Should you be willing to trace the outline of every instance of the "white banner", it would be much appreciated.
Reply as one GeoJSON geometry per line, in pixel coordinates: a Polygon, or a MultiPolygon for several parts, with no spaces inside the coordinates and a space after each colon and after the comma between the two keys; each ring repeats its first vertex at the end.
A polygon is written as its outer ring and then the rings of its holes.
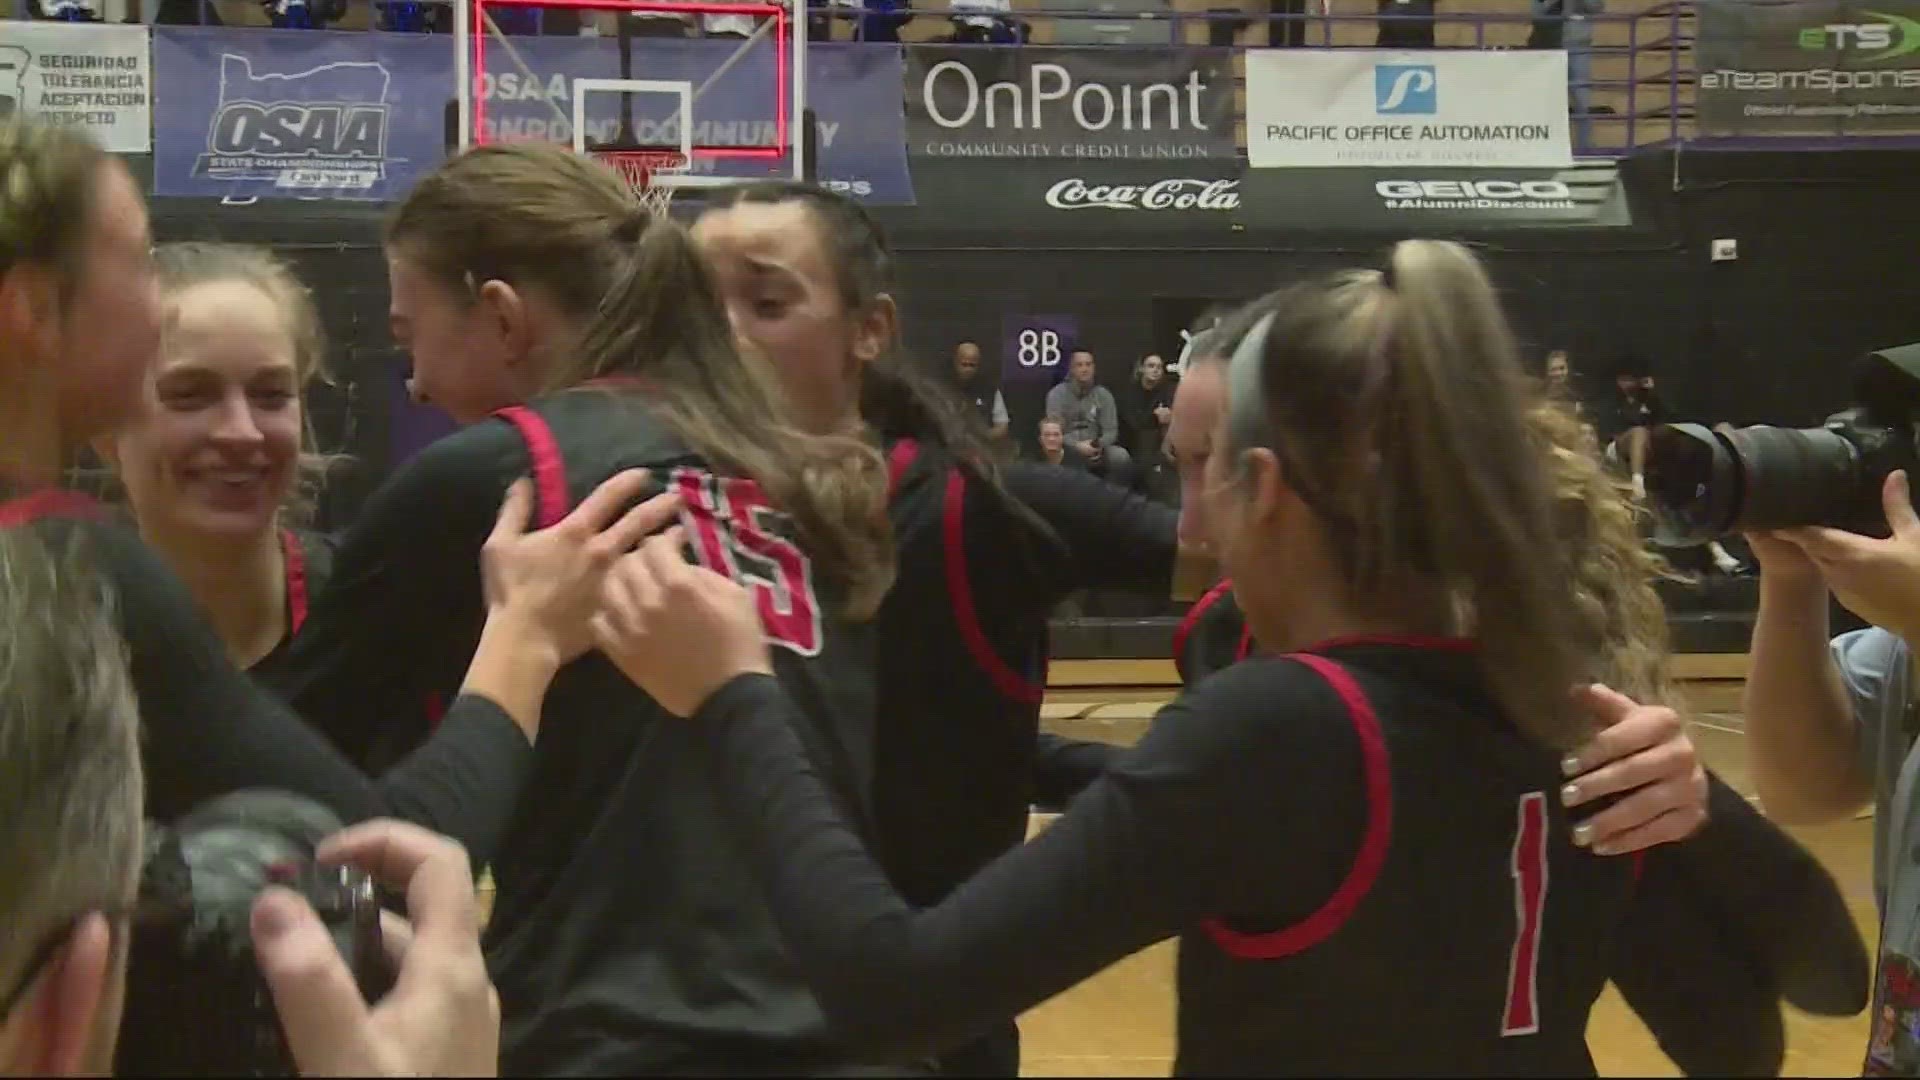
{"type": "Polygon", "coordinates": [[[12,20],[0,23],[0,117],[17,111],[49,123],[81,129],[114,153],[147,153],[151,148],[151,86],[149,28],[143,25],[85,24],[12,20]]]}
{"type": "Polygon", "coordinates": [[[1474,167],[1563,168],[1572,164],[1568,109],[1566,53],[1555,50],[1476,51],[1438,50],[1431,51],[1264,49],[1246,51],[1246,126],[1249,161],[1254,168],[1311,167],[1474,167]]]}

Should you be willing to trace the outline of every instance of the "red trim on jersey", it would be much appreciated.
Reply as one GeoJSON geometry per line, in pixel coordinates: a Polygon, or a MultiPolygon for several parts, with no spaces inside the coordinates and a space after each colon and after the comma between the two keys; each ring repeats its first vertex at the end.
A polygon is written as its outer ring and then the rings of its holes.
{"type": "Polygon", "coordinates": [[[436,691],[427,693],[425,704],[425,712],[430,732],[437,730],[446,712],[446,702],[443,694],[436,691]]]}
{"type": "Polygon", "coordinates": [[[296,534],[290,530],[282,529],[280,533],[283,558],[289,631],[289,637],[299,632],[307,617],[309,604],[308,581],[304,551],[296,534]]]}
{"type": "Polygon", "coordinates": [[[893,444],[888,455],[889,483],[888,493],[889,501],[895,496],[902,478],[918,457],[918,446],[916,441],[911,439],[902,439],[893,444]]]}
{"type": "Polygon", "coordinates": [[[1250,960],[1274,960],[1297,954],[1319,944],[1338,930],[1353,914],[1378,879],[1387,858],[1391,836],[1392,788],[1388,750],[1377,716],[1360,686],[1343,667],[1325,658],[1309,654],[1295,654],[1290,657],[1312,669],[1330,684],[1344,703],[1360,745],[1368,819],[1359,849],[1343,881],[1319,909],[1290,927],[1268,933],[1244,933],[1228,928],[1219,918],[1205,920],[1201,925],[1223,951],[1236,958],[1250,960]]]}
{"type": "Polygon", "coordinates": [[[494,415],[512,424],[519,432],[527,445],[532,464],[532,473],[536,488],[536,526],[541,529],[553,526],[565,517],[570,507],[564,461],[550,428],[542,416],[523,406],[511,406],[497,411],[494,415]]]}
{"type": "Polygon", "coordinates": [[[1305,647],[1300,651],[1318,653],[1331,648],[1354,646],[1394,646],[1419,649],[1447,651],[1472,651],[1478,647],[1476,642],[1469,638],[1386,634],[1355,634],[1341,636],[1321,641],[1305,647]]]}
{"type": "Polygon", "coordinates": [[[1181,666],[1184,659],[1186,643],[1205,611],[1231,589],[1231,581],[1223,579],[1193,603],[1174,631],[1172,642],[1173,655],[1177,667],[1181,666]]]}
{"type": "Polygon", "coordinates": [[[1253,653],[1254,641],[1250,625],[1246,624],[1244,619],[1235,657],[1236,661],[1247,659],[1253,653]]]}
{"type": "Polygon", "coordinates": [[[943,536],[948,593],[956,624],[968,652],[1000,694],[1024,704],[1039,704],[1044,696],[1044,688],[1034,686],[1005,663],[992,647],[979,623],[969,577],[964,529],[966,482],[962,472],[956,468],[949,471],[943,511],[943,536]]]}
{"type": "Polygon", "coordinates": [[[10,499],[0,501],[0,528],[20,526],[48,517],[93,515],[99,511],[99,503],[85,495],[59,488],[47,487],[10,499]]]}

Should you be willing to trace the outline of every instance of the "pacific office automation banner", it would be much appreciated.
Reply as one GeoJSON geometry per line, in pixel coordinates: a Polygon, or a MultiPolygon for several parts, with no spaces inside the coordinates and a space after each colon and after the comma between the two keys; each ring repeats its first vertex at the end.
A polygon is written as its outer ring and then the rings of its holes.
{"type": "Polygon", "coordinates": [[[1236,159],[1239,155],[1234,112],[1234,81],[1230,50],[1191,48],[1113,48],[950,46],[907,46],[906,102],[911,153],[916,157],[1155,159],[1236,159]]]}
{"type": "Polygon", "coordinates": [[[82,130],[112,153],[146,153],[150,147],[150,85],[148,28],[141,26],[73,24],[62,22],[6,21],[0,36],[0,120],[17,113],[35,117],[42,122],[82,130]]]}
{"type": "Polygon", "coordinates": [[[1856,3],[1845,0],[1699,0],[1696,44],[1698,131],[1705,136],[1759,136],[1920,135],[1920,0],[1891,0],[1856,3]]]}
{"type": "Polygon", "coordinates": [[[1595,162],[1564,169],[1426,169],[1250,170],[1245,181],[1245,207],[1237,220],[1247,228],[1278,230],[1324,229],[1331,231],[1444,236],[1465,232],[1583,228],[1631,228],[1634,222],[1628,196],[1615,166],[1595,162]]]}
{"type": "MultiPolygon", "coordinates": [[[[164,196],[288,197],[393,200],[444,158],[450,106],[455,87],[450,39],[444,36],[289,30],[159,27],[153,36],[156,92],[155,193],[164,196]]],[[[809,103],[820,120],[820,179],[826,184],[875,203],[912,202],[899,93],[901,66],[897,45],[828,44],[809,50],[809,103]]],[[[574,80],[618,77],[618,43],[607,38],[529,37],[513,42],[529,71],[522,72],[500,48],[491,51],[479,102],[488,139],[544,139],[571,145],[574,80]]],[[[728,67],[736,42],[641,40],[633,42],[632,70],[648,78],[709,83],[694,105],[696,143],[748,147],[776,145],[776,65],[770,52],[750,52],[728,67]]],[[[667,95],[629,95],[636,139],[657,145],[678,143],[677,104],[667,95]]],[[[598,93],[585,101],[591,139],[609,139],[621,125],[622,94],[598,93]]]]}
{"type": "Polygon", "coordinates": [[[1253,168],[1410,166],[1439,167],[1487,166],[1557,168],[1571,165],[1566,54],[1555,50],[1476,51],[1460,50],[1422,51],[1267,49],[1246,51],[1248,157],[1253,168]]]}

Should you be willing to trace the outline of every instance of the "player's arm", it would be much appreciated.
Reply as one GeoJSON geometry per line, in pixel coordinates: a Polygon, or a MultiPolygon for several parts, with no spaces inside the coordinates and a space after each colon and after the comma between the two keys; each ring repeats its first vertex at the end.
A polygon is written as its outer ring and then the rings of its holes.
{"type": "Polygon", "coordinates": [[[775,679],[741,675],[712,696],[694,717],[710,735],[720,789],[734,811],[786,939],[836,1028],[861,1045],[909,1052],[950,1045],[1039,1003],[1152,942],[1171,936],[1212,915],[1251,910],[1312,910],[1331,894],[1357,851],[1367,812],[1360,790],[1359,745],[1339,700],[1304,667],[1279,661],[1242,666],[1162,711],[1149,735],[1099,779],[1043,835],[998,859],[936,907],[916,912],[902,901],[816,779],[792,728],[796,714],[775,679]]]}
{"type": "Polygon", "coordinates": [[[1045,521],[1067,547],[1072,568],[1071,579],[1044,583],[1047,607],[1079,588],[1130,590],[1163,597],[1170,595],[1177,550],[1177,511],[1082,472],[1029,462],[1013,462],[1003,466],[1002,481],[1008,493],[1045,521]]]}
{"type": "Polygon", "coordinates": [[[173,572],[127,529],[103,523],[85,525],[102,569],[112,581],[142,714],[144,763],[149,813],[167,821],[214,797],[244,788],[280,788],[314,798],[350,821],[380,816],[400,817],[450,835],[485,856],[504,827],[505,814],[531,762],[530,746],[512,717],[482,695],[463,695],[449,712],[433,741],[381,783],[370,780],[276,698],[231,666],[225,648],[173,572]]]}
{"type": "Polygon", "coordinates": [[[1037,736],[1032,772],[1034,793],[1033,802],[1037,808],[1048,811],[1061,811],[1106,771],[1125,752],[1123,747],[1099,741],[1072,739],[1041,731],[1037,736]]]}
{"type": "Polygon", "coordinates": [[[330,579],[313,600],[309,618],[294,641],[286,667],[285,690],[296,711],[362,767],[380,768],[427,738],[429,697],[457,686],[479,640],[485,614],[479,566],[480,549],[492,527],[507,484],[531,468],[523,441],[507,423],[490,420],[438,441],[404,465],[375,491],[339,542],[330,579]]]}

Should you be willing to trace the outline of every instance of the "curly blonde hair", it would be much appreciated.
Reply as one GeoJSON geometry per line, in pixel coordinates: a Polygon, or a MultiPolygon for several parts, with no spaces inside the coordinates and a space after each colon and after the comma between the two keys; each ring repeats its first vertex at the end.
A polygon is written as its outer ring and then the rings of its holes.
{"type": "Polygon", "coordinates": [[[1658,578],[1678,579],[1667,565],[1645,542],[1640,531],[1641,510],[1632,500],[1629,486],[1605,469],[1592,431],[1556,396],[1544,394],[1529,407],[1528,424],[1549,455],[1560,569],[1573,586],[1579,653],[1598,666],[1591,677],[1645,704],[1680,704],[1667,669],[1670,641],[1664,606],[1654,586],[1658,578]]]}

